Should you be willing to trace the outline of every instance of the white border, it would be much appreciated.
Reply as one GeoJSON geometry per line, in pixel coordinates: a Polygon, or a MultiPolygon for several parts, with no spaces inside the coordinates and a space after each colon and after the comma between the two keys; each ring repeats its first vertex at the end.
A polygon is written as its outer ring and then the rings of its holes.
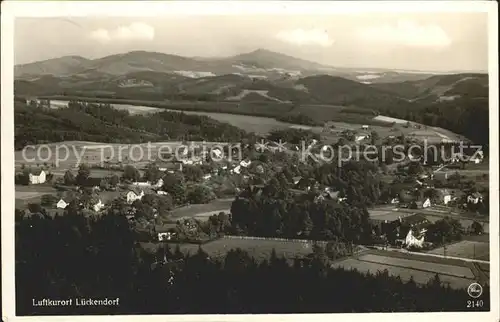
{"type": "Polygon", "coordinates": [[[340,319],[348,321],[361,321],[365,318],[400,322],[402,318],[409,322],[433,319],[454,322],[462,320],[499,321],[499,245],[498,154],[498,12],[496,1],[379,1],[322,2],[312,1],[295,2],[285,1],[177,1],[173,2],[147,1],[128,1],[54,2],[3,1],[1,11],[1,39],[2,43],[1,62],[2,85],[1,100],[2,104],[1,131],[1,179],[2,197],[1,201],[2,227],[2,321],[23,321],[33,319],[40,321],[96,321],[103,320],[130,321],[134,319],[153,321],[283,321],[325,320],[340,319]],[[381,313],[361,314],[308,314],[282,315],[198,315],[102,316],[15,317],[14,276],[14,180],[13,107],[13,17],[98,16],[124,16],[191,15],[222,14],[226,15],[259,14],[316,14],[349,13],[362,13],[378,12],[489,12],[489,79],[490,101],[490,256],[491,286],[491,311],[478,313],[399,313],[385,314],[381,313]]]}

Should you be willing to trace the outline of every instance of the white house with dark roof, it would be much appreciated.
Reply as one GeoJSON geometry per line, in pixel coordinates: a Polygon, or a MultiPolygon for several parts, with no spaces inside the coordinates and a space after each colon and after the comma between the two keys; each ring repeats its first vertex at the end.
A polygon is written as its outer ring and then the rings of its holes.
{"type": "Polygon", "coordinates": [[[46,173],[44,170],[40,170],[33,173],[29,173],[29,183],[32,184],[41,184],[46,182],[46,173]]]}

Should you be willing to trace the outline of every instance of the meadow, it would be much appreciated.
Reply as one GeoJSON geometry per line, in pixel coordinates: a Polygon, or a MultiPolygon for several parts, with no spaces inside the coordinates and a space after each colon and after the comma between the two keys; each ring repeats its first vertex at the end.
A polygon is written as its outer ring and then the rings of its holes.
{"type": "MultiPolygon", "coordinates": [[[[368,109],[330,105],[305,104],[296,106],[289,104],[270,102],[177,102],[109,99],[94,99],[79,97],[74,98],[91,102],[110,103],[117,109],[126,110],[133,114],[142,114],[153,113],[165,110],[181,112],[189,114],[208,116],[218,121],[232,124],[248,132],[253,132],[260,135],[265,135],[271,131],[295,127],[303,125],[283,122],[276,119],[288,115],[306,115],[320,124],[325,122],[335,127],[335,131],[324,135],[324,140],[328,143],[335,143],[340,136],[340,132],[344,130],[360,130],[362,124],[370,125],[369,131],[376,131],[380,137],[386,137],[392,135],[397,136],[402,134],[419,139],[426,139],[430,142],[440,142],[444,140],[458,140],[459,136],[449,131],[439,128],[425,126],[419,131],[412,127],[405,127],[406,121],[383,116],[374,116],[374,112],[368,109]]],[[[54,109],[67,106],[68,100],[52,100],[54,109]]],[[[311,131],[318,133],[324,131],[322,126],[308,126],[311,131]]]]}
{"type": "Polygon", "coordinates": [[[229,213],[232,203],[234,199],[230,198],[231,199],[221,199],[215,200],[210,203],[206,204],[196,204],[184,206],[176,209],[172,210],[170,214],[170,218],[177,220],[187,218],[194,218],[202,220],[205,219],[214,214],[219,214],[217,213],[222,212],[229,213]]]}
{"type": "Polygon", "coordinates": [[[365,262],[375,263],[393,266],[394,267],[406,268],[419,271],[423,271],[441,274],[446,275],[450,275],[462,278],[474,279],[473,273],[468,267],[451,265],[438,263],[434,263],[424,262],[420,260],[414,260],[410,259],[393,257],[383,256],[375,254],[367,254],[358,257],[358,260],[365,262]]]}
{"type": "MultiPolygon", "coordinates": [[[[382,271],[387,270],[390,276],[399,276],[401,280],[406,282],[413,277],[414,281],[418,284],[424,285],[425,284],[435,277],[436,273],[432,271],[432,264],[427,264],[428,271],[411,269],[406,267],[392,266],[389,264],[369,262],[353,258],[349,258],[335,263],[332,266],[336,268],[343,268],[347,270],[356,270],[360,272],[371,273],[373,274],[382,271]]],[[[440,279],[444,283],[449,284],[450,287],[457,289],[465,289],[475,280],[447,275],[438,274],[440,279]]]]}
{"type": "MultiPolygon", "coordinates": [[[[484,260],[488,261],[490,256],[489,243],[473,241],[465,240],[452,244],[446,246],[446,255],[449,256],[460,257],[474,259],[484,260]]],[[[433,254],[444,254],[444,247],[440,247],[427,252],[433,254]]]]}
{"type": "MultiPolygon", "coordinates": [[[[250,253],[248,254],[258,260],[268,259],[274,249],[278,257],[283,257],[289,259],[300,257],[305,257],[310,254],[312,254],[312,242],[290,241],[271,239],[233,238],[225,237],[220,239],[212,241],[202,245],[201,248],[211,256],[216,257],[223,257],[229,250],[239,248],[250,253]]],[[[194,254],[197,251],[199,246],[194,244],[181,244],[180,247],[182,252],[194,254]]]]}

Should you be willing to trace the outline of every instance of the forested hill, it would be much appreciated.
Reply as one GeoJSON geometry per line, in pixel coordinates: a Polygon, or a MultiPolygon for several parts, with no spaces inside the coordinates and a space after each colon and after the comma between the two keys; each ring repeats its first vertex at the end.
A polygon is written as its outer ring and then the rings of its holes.
{"type": "Polygon", "coordinates": [[[222,123],[206,116],[190,115],[178,112],[164,111],[155,114],[145,115],[131,115],[126,111],[120,111],[113,108],[108,104],[94,104],[71,102],[68,108],[55,110],[43,107],[33,103],[29,105],[21,101],[15,101],[15,148],[20,149],[29,144],[38,144],[71,140],[113,143],[139,143],[151,141],[173,140],[220,141],[224,142],[233,141],[239,141],[248,135],[245,131],[226,123],[222,123]]]}

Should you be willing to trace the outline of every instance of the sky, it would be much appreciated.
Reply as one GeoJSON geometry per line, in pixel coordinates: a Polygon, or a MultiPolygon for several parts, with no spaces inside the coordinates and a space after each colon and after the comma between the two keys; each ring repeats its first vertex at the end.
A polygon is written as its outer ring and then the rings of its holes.
{"type": "Polygon", "coordinates": [[[69,55],[76,55],[91,59],[136,50],[153,51],[190,57],[225,57],[262,48],[336,67],[379,68],[437,71],[487,71],[488,52],[487,13],[417,13],[388,14],[384,13],[356,14],[350,13],[323,15],[252,15],[200,16],[124,17],[89,18],[85,17],[63,18],[16,18],[14,25],[14,55],[16,64],[20,64],[69,55]]]}

